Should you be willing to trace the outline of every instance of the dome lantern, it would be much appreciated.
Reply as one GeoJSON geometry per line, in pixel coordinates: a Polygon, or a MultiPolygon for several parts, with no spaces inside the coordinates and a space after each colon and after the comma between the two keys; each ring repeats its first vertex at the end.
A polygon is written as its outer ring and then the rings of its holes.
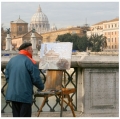
{"type": "Polygon", "coordinates": [[[40,4],[37,11],[38,12],[42,12],[42,11],[40,7],[40,4]]]}

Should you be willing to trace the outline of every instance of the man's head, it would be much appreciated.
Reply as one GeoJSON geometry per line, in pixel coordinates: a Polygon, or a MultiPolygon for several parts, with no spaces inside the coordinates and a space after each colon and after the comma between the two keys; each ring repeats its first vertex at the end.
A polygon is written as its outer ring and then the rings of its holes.
{"type": "Polygon", "coordinates": [[[29,52],[31,55],[33,53],[32,46],[32,44],[30,43],[26,43],[28,42],[24,43],[20,46],[18,50],[20,51],[21,50],[25,50],[29,52]]]}

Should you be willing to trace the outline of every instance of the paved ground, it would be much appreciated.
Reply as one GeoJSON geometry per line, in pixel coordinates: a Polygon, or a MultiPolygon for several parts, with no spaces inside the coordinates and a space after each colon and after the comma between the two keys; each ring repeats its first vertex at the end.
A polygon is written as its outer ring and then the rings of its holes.
{"type": "MultiPolygon", "coordinates": [[[[60,112],[41,112],[40,117],[60,117],[60,112]]],[[[63,117],[73,117],[72,112],[70,111],[64,111],[63,113],[63,117]]],[[[1,113],[1,117],[12,117],[12,113],[1,113]]],[[[75,112],[76,116],[76,117],[80,117],[81,113],[79,112],[75,112]]],[[[32,117],[37,117],[37,112],[33,112],[32,115],[32,117]]]]}
{"type": "MultiPolygon", "coordinates": [[[[84,115],[84,113],[82,114],[81,112],[75,111],[76,118],[77,117],[118,117],[120,116],[118,114],[99,114],[101,113],[95,114],[88,114],[84,115]],[[118,115],[119,116],[115,116],[117,115],[118,115]]],[[[38,117],[44,117],[42,118],[47,117],[60,117],[60,112],[41,112],[40,116],[38,117]]],[[[64,111],[63,114],[62,118],[63,117],[73,117],[72,112],[70,111],[64,111]]],[[[1,113],[1,117],[12,117],[12,113],[1,113]]],[[[33,112],[32,115],[32,117],[37,117],[37,113],[39,112],[33,112]]]]}

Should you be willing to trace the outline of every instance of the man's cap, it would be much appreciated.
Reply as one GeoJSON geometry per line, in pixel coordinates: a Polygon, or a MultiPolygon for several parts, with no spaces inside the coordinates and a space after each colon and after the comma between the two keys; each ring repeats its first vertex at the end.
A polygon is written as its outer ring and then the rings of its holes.
{"type": "Polygon", "coordinates": [[[19,51],[26,48],[30,46],[32,46],[32,44],[27,42],[25,43],[23,43],[18,49],[19,51]]]}

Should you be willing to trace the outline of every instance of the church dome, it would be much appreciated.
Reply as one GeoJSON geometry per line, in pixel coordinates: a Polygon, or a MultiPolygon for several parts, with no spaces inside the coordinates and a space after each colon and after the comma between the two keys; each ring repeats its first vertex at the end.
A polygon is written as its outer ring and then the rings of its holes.
{"type": "Polygon", "coordinates": [[[57,28],[54,23],[52,27],[51,26],[51,31],[56,31],[57,29],[57,28]]]}
{"type": "Polygon", "coordinates": [[[33,15],[31,19],[29,31],[30,30],[34,29],[33,28],[37,31],[36,32],[40,33],[44,33],[48,31],[49,31],[50,27],[49,22],[47,17],[42,11],[39,5],[37,12],[33,15]]]}

